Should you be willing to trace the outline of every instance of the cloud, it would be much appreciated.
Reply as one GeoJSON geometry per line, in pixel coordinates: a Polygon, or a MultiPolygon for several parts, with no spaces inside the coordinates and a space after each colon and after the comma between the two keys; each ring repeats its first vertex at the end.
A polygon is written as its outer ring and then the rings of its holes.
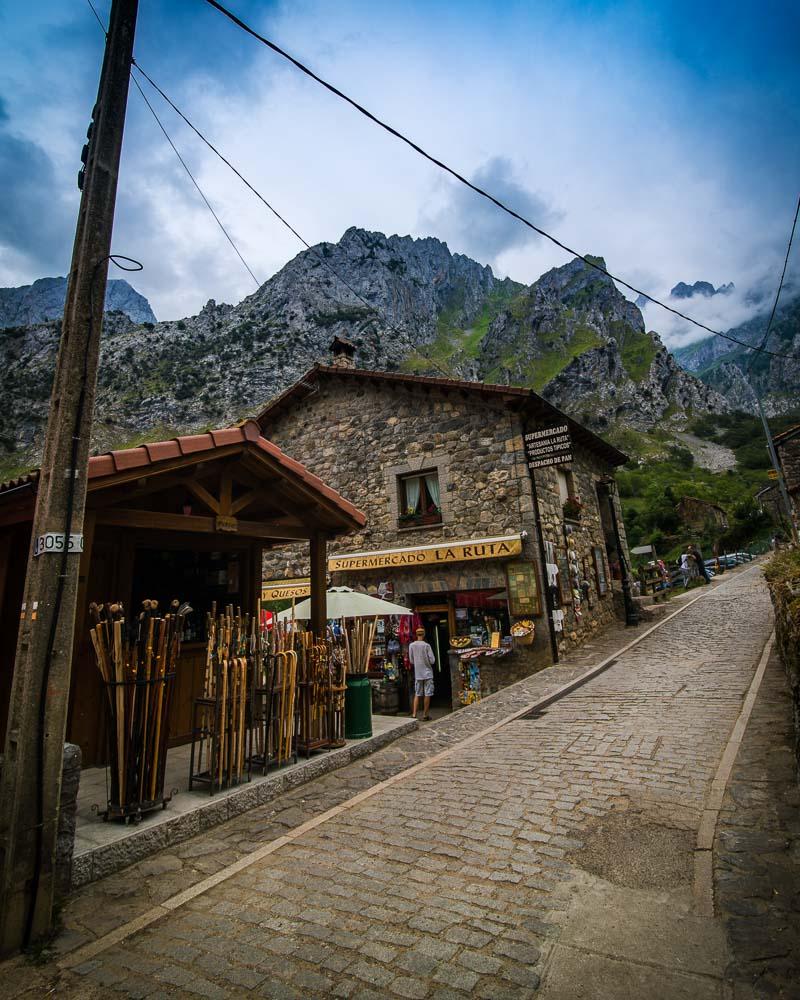
{"type": "MultiPolygon", "coordinates": [[[[442,194],[434,211],[423,210],[418,227],[447,241],[451,249],[467,254],[482,262],[496,262],[503,253],[524,247],[541,239],[536,233],[502,211],[488,201],[458,182],[448,181],[441,186],[442,194]]],[[[555,210],[542,195],[528,190],[515,176],[513,164],[509,158],[496,156],[487,160],[475,171],[470,180],[523,216],[542,228],[551,228],[561,220],[562,214],[555,210]]]]}
{"type": "MultiPolygon", "coordinates": [[[[743,8],[698,20],[684,0],[678,17],[670,4],[497,4],[414,0],[402,5],[346,0],[342,4],[242,1],[236,11],[332,82],[467,176],[474,177],[579,252],[603,255],[613,273],[662,298],[678,280],[735,283],[743,298],[723,303],[730,312],[709,317],[725,327],[748,315],[744,294],[766,277],[775,288],[796,196],[796,165],[800,151],[799,73],[785,4],[779,17],[743,8]],[[705,29],[686,34],[688,20],[705,29]]],[[[310,243],[337,239],[350,226],[416,236],[433,236],[520,281],[530,282],[570,257],[453,182],[209,9],[190,0],[153,0],[140,6],[136,57],[172,98],[310,243]]],[[[0,85],[10,117],[0,134],[20,145],[6,148],[14,167],[3,172],[6,218],[0,241],[0,284],[20,284],[66,268],[77,203],[75,176],[102,55],[102,35],[87,7],[43,0],[7,14],[0,2],[0,85]],[[34,181],[25,186],[17,163],[21,161],[34,181]]],[[[187,179],[135,91],[130,92],[113,248],[140,258],[146,269],[133,282],[163,319],[197,312],[209,297],[233,303],[252,290],[252,282],[187,179]]],[[[156,97],[158,113],[254,272],[266,279],[302,248],[156,97]]],[[[647,325],[671,337],[688,335],[655,308],[647,325]]],[[[106,17],[110,0],[100,0],[100,14],[106,17]]]]}
{"type": "Polygon", "coordinates": [[[9,118],[4,101],[0,97],[0,188],[3,192],[3,210],[0,214],[0,251],[4,257],[17,258],[38,277],[66,273],[75,222],[75,208],[60,192],[53,163],[45,151],[35,142],[16,136],[9,127],[9,118]]]}

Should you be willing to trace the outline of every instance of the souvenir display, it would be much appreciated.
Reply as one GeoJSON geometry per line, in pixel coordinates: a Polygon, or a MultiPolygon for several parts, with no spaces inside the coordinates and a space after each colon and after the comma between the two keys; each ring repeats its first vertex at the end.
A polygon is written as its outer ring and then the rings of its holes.
{"type": "Polygon", "coordinates": [[[144,600],[141,614],[134,621],[126,620],[122,604],[90,604],[91,638],[98,669],[104,682],[109,719],[110,787],[105,817],[139,821],[144,812],[165,806],[170,797],[163,794],[170,702],[179,654],[184,617],[192,608],[174,600],[167,615],[158,615],[158,601],[144,600]]]}

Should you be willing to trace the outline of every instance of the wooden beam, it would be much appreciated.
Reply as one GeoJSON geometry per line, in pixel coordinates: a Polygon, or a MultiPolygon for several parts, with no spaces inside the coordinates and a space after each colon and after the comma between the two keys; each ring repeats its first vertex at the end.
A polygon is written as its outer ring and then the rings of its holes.
{"type": "Polygon", "coordinates": [[[262,471],[266,467],[277,479],[270,484],[270,492],[276,504],[288,512],[302,518],[304,522],[319,525],[320,513],[334,516],[338,526],[346,516],[334,503],[297,478],[287,479],[285,470],[269,456],[262,452],[251,452],[248,456],[248,461],[253,460],[262,471]]]}
{"type": "Polygon", "coordinates": [[[131,528],[210,534],[219,533],[221,537],[233,537],[237,535],[268,540],[307,540],[310,536],[309,528],[273,521],[237,521],[237,532],[217,532],[216,518],[212,517],[123,508],[107,508],[97,511],[97,524],[131,528]]]}
{"type": "Polygon", "coordinates": [[[235,515],[240,511],[251,505],[258,497],[260,491],[256,489],[253,489],[244,494],[238,499],[232,502],[230,508],[230,514],[235,515]]]}
{"type": "Polygon", "coordinates": [[[188,532],[212,533],[216,531],[216,519],[213,517],[124,508],[105,508],[97,511],[97,524],[121,527],[188,532]]]}
{"type": "Polygon", "coordinates": [[[232,516],[231,506],[233,481],[230,472],[226,470],[221,477],[219,508],[218,513],[225,516],[232,516]]]}
{"type": "Polygon", "coordinates": [[[221,506],[219,501],[203,486],[198,482],[187,478],[183,484],[193,495],[203,503],[215,514],[221,514],[221,506]]]}
{"type": "Polygon", "coordinates": [[[312,633],[318,638],[322,639],[326,636],[327,613],[327,596],[326,592],[327,574],[327,536],[321,532],[316,532],[310,540],[310,625],[312,633]]]}
{"type": "Polygon", "coordinates": [[[308,540],[311,533],[308,527],[287,524],[280,521],[246,521],[238,520],[238,534],[256,538],[279,540],[308,540]]]}

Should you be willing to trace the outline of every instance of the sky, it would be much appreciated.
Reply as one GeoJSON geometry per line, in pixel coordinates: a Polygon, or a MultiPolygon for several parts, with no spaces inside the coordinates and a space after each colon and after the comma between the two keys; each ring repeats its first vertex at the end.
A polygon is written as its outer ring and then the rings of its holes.
{"type": "MultiPolygon", "coordinates": [[[[776,287],[800,186],[800,63],[794,50],[800,33],[800,9],[795,3],[582,2],[480,2],[473,0],[407,0],[403,3],[230,0],[233,11],[361,103],[579,252],[603,256],[610,271],[659,298],[679,281],[735,282],[734,294],[682,303],[699,320],[725,329],[749,317],[776,287]]],[[[187,115],[311,244],[338,240],[350,225],[391,234],[437,237],[504,275],[526,283],[571,259],[564,252],[493,209],[238,29],[202,0],[140,0],[135,57],[187,115]]],[[[75,179],[99,76],[104,37],[85,0],[0,0],[0,287],[67,273],[79,197],[75,179]]],[[[256,286],[212,218],[134,87],[130,91],[112,250],[141,260],[145,268],[130,282],[149,299],[159,320],[193,315],[210,299],[236,303],[256,286]]],[[[157,112],[257,278],[264,281],[304,248],[151,91],[147,92],[157,112]]],[[[703,336],[648,305],[644,319],[673,347],[703,336]]],[[[789,281],[800,280],[800,257],[793,253],[789,281]]],[[[97,0],[98,13],[106,22],[111,0],[97,0]]]]}

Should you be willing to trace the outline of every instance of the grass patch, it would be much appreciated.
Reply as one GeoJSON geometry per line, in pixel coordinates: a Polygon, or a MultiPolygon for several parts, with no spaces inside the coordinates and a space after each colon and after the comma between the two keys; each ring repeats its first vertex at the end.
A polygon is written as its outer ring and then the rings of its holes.
{"type": "Polygon", "coordinates": [[[615,320],[611,325],[613,334],[617,340],[623,365],[630,377],[637,382],[643,381],[648,375],[653,361],[657,353],[657,348],[647,333],[636,330],[626,324],[615,320]]]}

